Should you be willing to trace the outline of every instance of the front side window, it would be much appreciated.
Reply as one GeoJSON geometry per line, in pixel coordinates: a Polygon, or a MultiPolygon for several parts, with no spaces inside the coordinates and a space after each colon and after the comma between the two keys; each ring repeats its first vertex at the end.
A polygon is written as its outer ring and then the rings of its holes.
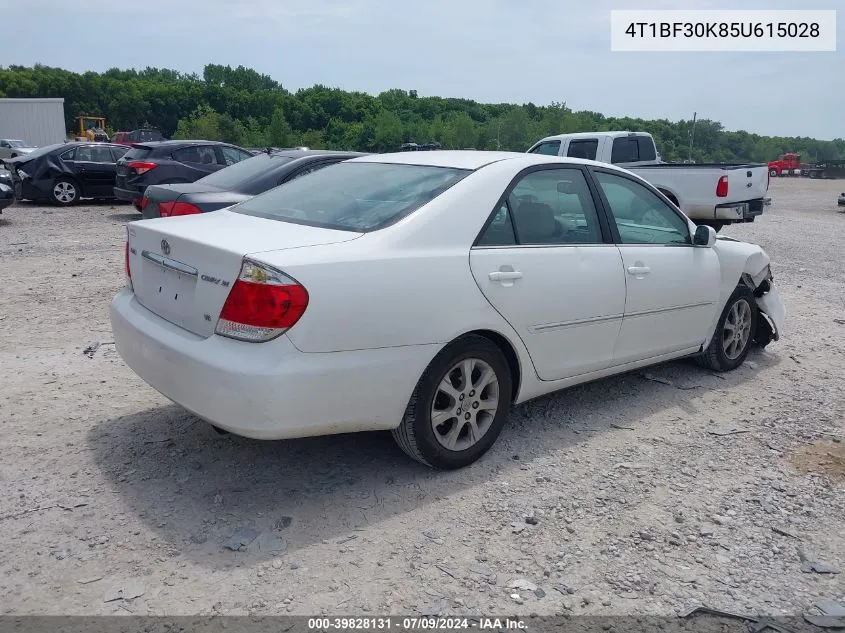
{"type": "Polygon", "coordinates": [[[689,227],[686,221],[657,195],[644,185],[628,178],[605,172],[596,172],[595,176],[606,199],[620,235],[622,244],[691,244],[689,227]]]}
{"type": "Polygon", "coordinates": [[[529,153],[557,156],[559,153],[561,143],[558,139],[554,141],[543,142],[531,149],[529,153]]]}
{"type": "Polygon", "coordinates": [[[408,215],[432,200],[472,172],[462,169],[427,166],[370,162],[342,162],[319,170],[243,202],[232,209],[236,212],[276,220],[347,231],[366,232],[380,229],[408,215]]]}
{"type": "Polygon", "coordinates": [[[557,168],[529,172],[518,181],[507,198],[506,207],[498,210],[495,217],[478,241],[478,245],[492,246],[506,244],[512,233],[518,245],[569,245],[602,243],[602,236],[594,201],[582,171],[574,168],[557,168]]]}

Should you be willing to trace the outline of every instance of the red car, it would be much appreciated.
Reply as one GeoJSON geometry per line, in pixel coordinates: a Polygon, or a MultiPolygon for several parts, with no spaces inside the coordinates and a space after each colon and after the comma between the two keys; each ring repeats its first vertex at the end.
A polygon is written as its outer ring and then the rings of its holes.
{"type": "Polygon", "coordinates": [[[159,141],[166,140],[158,130],[150,129],[140,129],[132,131],[124,131],[116,132],[112,138],[111,142],[114,143],[134,147],[139,143],[154,141],[159,141]]]}

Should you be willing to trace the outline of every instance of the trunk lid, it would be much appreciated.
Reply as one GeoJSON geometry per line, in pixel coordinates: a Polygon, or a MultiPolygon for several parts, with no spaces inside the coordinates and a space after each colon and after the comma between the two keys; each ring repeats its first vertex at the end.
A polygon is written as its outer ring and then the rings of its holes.
{"type": "Polygon", "coordinates": [[[138,221],[129,224],[130,268],[134,293],[142,305],[162,318],[199,336],[208,337],[213,334],[219,314],[240,271],[243,257],[265,252],[344,242],[362,236],[358,233],[313,227],[242,215],[223,210],[208,214],[138,221]]]}

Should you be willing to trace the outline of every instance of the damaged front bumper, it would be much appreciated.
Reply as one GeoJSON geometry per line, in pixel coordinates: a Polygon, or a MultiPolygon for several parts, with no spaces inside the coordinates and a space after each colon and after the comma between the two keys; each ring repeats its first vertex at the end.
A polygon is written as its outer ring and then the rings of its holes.
{"type": "Polygon", "coordinates": [[[758,342],[764,345],[773,340],[778,341],[785,327],[787,313],[786,308],[778,289],[775,285],[768,264],[761,272],[754,276],[746,275],[745,282],[753,291],[759,309],[760,317],[757,336],[758,342]]]}

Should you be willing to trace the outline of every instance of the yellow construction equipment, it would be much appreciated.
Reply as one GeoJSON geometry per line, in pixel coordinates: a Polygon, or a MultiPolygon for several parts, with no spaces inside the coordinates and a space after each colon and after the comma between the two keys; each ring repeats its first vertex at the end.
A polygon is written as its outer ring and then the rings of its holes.
{"type": "Polygon", "coordinates": [[[81,115],[76,117],[77,127],[76,131],[77,135],[76,140],[83,141],[106,141],[110,140],[106,131],[106,119],[102,117],[96,117],[81,115]]]}

